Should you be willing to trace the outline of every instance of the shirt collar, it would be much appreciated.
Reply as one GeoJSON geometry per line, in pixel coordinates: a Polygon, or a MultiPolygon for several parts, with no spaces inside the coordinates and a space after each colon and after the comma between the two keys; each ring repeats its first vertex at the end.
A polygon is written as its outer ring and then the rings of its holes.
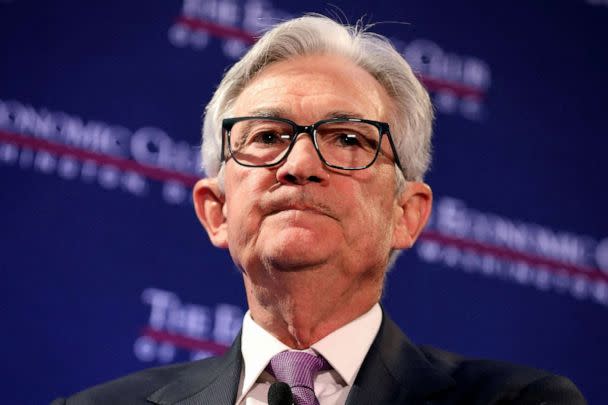
{"type": "MultiPolygon", "coordinates": [[[[379,304],[375,304],[370,310],[354,320],[331,333],[311,346],[312,349],[322,355],[331,365],[348,386],[352,385],[366,355],[380,327],[382,319],[382,313],[379,304]]],[[[244,362],[239,401],[244,398],[256,382],[274,355],[291,348],[281,342],[255,322],[251,317],[250,310],[244,315],[241,340],[241,349],[244,362]]]]}
{"type": "Polygon", "coordinates": [[[242,329],[241,342],[241,350],[243,358],[243,376],[241,386],[241,397],[237,403],[244,397],[253,386],[270,361],[273,356],[290,348],[281,342],[256,323],[251,316],[250,311],[247,311],[244,317],[242,329]]]}
{"type": "Polygon", "coordinates": [[[312,345],[311,347],[325,358],[349,386],[353,384],[357,374],[370,347],[379,330],[382,319],[382,313],[379,304],[375,304],[370,310],[354,320],[338,329],[312,345]]]}

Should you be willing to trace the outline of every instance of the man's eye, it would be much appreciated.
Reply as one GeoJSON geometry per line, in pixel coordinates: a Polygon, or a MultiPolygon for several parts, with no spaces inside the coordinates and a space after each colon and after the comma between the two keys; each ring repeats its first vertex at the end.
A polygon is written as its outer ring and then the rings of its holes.
{"type": "Polygon", "coordinates": [[[341,133],[336,137],[340,145],[345,146],[360,146],[361,144],[360,138],[357,134],[349,133],[341,133]]]}
{"type": "Polygon", "coordinates": [[[281,144],[290,141],[290,136],[281,134],[275,131],[263,131],[265,132],[260,132],[252,134],[251,138],[251,143],[258,144],[272,145],[277,144],[281,144]]]}
{"type": "Polygon", "coordinates": [[[278,137],[276,133],[270,132],[260,132],[262,133],[255,134],[252,138],[253,142],[259,143],[270,144],[276,143],[278,137]]]}

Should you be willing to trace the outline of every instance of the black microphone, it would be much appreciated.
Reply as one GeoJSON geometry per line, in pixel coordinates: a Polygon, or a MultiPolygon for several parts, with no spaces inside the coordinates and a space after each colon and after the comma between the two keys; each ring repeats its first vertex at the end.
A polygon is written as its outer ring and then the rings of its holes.
{"type": "Polygon", "coordinates": [[[293,405],[293,398],[291,390],[289,385],[283,382],[274,382],[270,387],[268,393],[268,405],[293,405]]]}

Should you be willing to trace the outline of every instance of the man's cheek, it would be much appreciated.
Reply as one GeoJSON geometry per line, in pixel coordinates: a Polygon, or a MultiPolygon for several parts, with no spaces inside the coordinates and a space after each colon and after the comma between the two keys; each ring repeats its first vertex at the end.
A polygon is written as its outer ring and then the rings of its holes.
{"type": "Polygon", "coordinates": [[[248,221],[248,217],[246,216],[236,215],[238,216],[231,216],[228,222],[228,227],[230,246],[236,249],[237,251],[244,248],[247,245],[248,241],[252,239],[252,231],[253,227],[248,221]]]}
{"type": "Polygon", "coordinates": [[[248,203],[253,200],[243,197],[246,203],[244,204],[233,205],[232,210],[229,216],[229,225],[232,231],[237,234],[237,236],[243,239],[247,239],[250,238],[259,232],[262,225],[262,216],[259,209],[255,205],[248,203]]]}

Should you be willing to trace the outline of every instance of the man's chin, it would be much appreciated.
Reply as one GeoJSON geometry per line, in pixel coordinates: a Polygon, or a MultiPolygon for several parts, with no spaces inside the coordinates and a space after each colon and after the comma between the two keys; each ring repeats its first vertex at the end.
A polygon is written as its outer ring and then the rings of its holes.
{"type": "Polygon", "coordinates": [[[316,228],[321,229],[331,225],[329,224],[337,222],[334,218],[317,211],[311,210],[288,209],[276,212],[265,217],[263,221],[263,224],[273,227],[284,228],[288,227],[307,228],[316,228]]]}
{"type": "Polygon", "coordinates": [[[328,262],[331,256],[331,250],[324,238],[313,235],[302,235],[302,233],[297,233],[297,235],[291,235],[291,237],[276,238],[272,244],[265,246],[263,257],[265,262],[271,266],[282,271],[300,271],[309,268],[317,267],[328,262]]]}
{"type": "Polygon", "coordinates": [[[265,261],[279,264],[286,269],[292,268],[300,268],[317,265],[325,262],[330,258],[335,255],[341,235],[337,231],[335,222],[328,223],[328,218],[322,219],[322,224],[314,223],[320,219],[314,218],[310,221],[306,221],[273,223],[269,221],[262,223],[257,242],[258,251],[263,252],[261,257],[269,258],[265,261]]]}
{"type": "Polygon", "coordinates": [[[265,221],[261,225],[259,238],[267,241],[266,243],[278,246],[284,245],[293,248],[298,245],[303,245],[312,247],[325,241],[330,235],[335,233],[338,228],[335,222],[327,217],[321,217],[314,217],[297,220],[275,222],[265,221]]]}

